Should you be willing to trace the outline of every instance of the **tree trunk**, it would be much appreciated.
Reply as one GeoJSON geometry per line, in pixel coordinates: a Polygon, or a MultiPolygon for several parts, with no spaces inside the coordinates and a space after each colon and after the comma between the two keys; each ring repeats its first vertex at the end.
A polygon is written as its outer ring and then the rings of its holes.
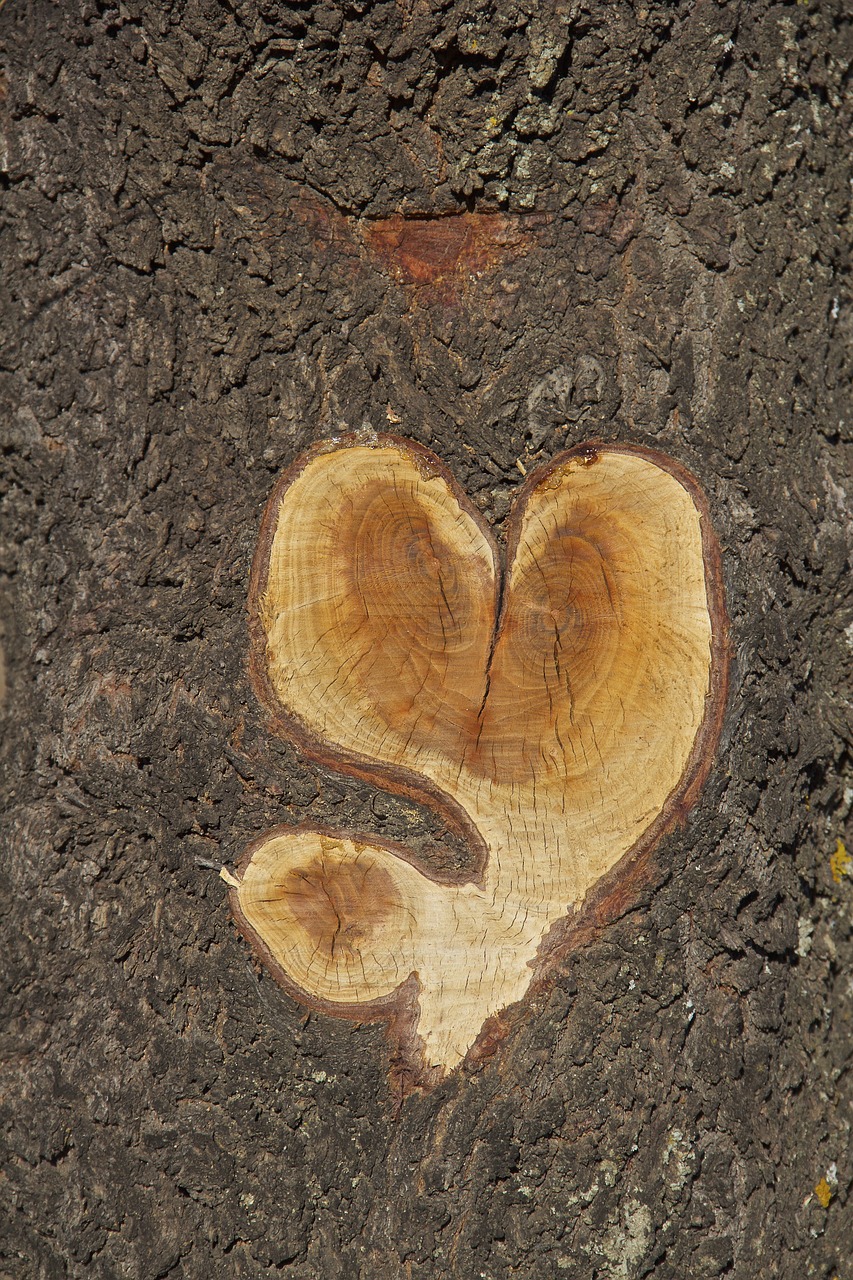
{"type": "Polygon", "coordinates": [[[3,1216],[0,1276],[350,1280],[755,1277],[845,1277],[853,1253],[851,832],[850,590],[850,67],[853,25],[842,0],[662,3],[370,0],[187,0],[183,3],[9,0],[2,10],[3,516],[4,814],[3,1216]],[[502,542],[521,476],[578,445],[654,451],[695,477],[720,544],[733,659],[722,736],[700,797],[599,915],[556,949],[556,967],[458,1067],[418,1079],[402,1070],[386,1026],[309,1010],[258,966],[233,921],[221,878],[266,831],[301,824],[402,846],[437,881],[473,875],[472,845],[426,793],[402,794],[313,758],[265,710],[249,677],[248,579],[265,504],[280,474],[318,440],[388,432],[429,447],[502,542]]]}

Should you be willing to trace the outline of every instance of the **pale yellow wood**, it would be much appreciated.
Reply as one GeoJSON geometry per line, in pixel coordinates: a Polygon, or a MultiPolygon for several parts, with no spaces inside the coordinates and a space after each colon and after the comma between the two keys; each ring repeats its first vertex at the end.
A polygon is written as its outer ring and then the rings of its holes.
{"type": "Polygon", "coordinates": [[[402,443],[353,444],[313,455],[284,489],[271,517],[257,604],[269,690],[303,744],[332,760],[337,752],[388,768],[391,787],[414,775],[459,805],[484,840],[489,856],[479,884],[442,885],[387,848],[318,831],[277,832],[253,852],[237,891],[240,914],[295,989],[323,1007],[371,1006],[389,998],[413,974],[419,983],[415,1026],[426,1066],[449,1070],[465,1056],[488,1017],[525,996],[544,937],[552,926],[580,908],[592,887],[639,842],[680,787],[705,718],[711,685],[713,633],[700,512],[689,489],[674,473],[639,452],[603,449],[593,456],[568,457],[529,488],[509,537],[507,581],[500,619],[496,619],[499,568],[491,541],[442,473],[402,443]]]}

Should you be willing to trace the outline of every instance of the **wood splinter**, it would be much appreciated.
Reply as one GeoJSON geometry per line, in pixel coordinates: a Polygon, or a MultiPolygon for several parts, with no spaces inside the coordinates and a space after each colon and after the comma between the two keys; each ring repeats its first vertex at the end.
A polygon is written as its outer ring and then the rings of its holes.
{"type": "Polygon", "coordinates": [[[252,678],[281,730],[313,758],[436,806],[468,838],[474,866],[462,882],[444,883],[408,850],[366,836],[305,826],[271,831],[247,849],[229,896],[239,927],[279,981],[305,1005],[359,1020],[388,1018],[410,1066],[422,1080],[441,1078],[483,1038],[487,1021],[524,997],[580,916],[590,912],[698,795],[716,746],[726,692],[727,632],[717,545],[698,483],[678,464],[644,448],[594,445],[564,453],[526,478],[509,520],[504,569],[492,534],[434,454],[412,443],[386,436],[368,443],[353,437],[315,447],[281,479],[267,507],[254,566],[250,599],[252,678]]]}

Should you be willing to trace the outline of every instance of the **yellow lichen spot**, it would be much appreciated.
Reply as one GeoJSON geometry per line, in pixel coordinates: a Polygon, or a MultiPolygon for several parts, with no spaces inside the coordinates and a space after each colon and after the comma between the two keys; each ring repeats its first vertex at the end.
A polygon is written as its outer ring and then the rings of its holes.
{"type": "Polygon", "coordinates": [[[828,1208],[831,1201],[833,1192],[826,1178],[823,1176],[815,1187],[814,1191],[817,1198],[824,1209],[828,1208]]]}
{"type": "Polygon", "coordinates": [[[842,840],[838,838],[836,849],[830,858],[830,869],[834,883],[841,884],[843,876],[851,874],[851,867],[853,867],[853,859],[848,853],[842,840]]]}

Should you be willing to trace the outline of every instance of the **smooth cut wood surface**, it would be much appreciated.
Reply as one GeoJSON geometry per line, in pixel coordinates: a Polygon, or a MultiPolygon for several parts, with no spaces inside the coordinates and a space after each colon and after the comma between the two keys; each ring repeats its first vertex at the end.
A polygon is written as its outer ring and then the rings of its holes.
{"type": "Polygon", "coordinates": [[[598,881],[670,821],[678,805],[692,798],[714,748],[724,683],[724,619],[715,544],[695,481],[663,456],[637,449],[600,446],[563,455],[526,482],[509,522],[504,572],[493,537],[435,457],[406,441],[384,438],[319,447],[283,478],[269,505],[256,559],[252,594],[254,667],[260,691],[289,735],[313,755],[396,788],[447,802],[480,853],[480,871],[469,883],[441,884],[406,854],[355,833],[280,829],[251,846],[231,898],[238,920],[274,973],[297,996],[318,1007],[353,1017],[392,1016],[406,1027],[408,1052],[419,1069],[441,1073],[461,1062],[490,1016],[525,997],[548,931],[580,910],[598,881]]]}

